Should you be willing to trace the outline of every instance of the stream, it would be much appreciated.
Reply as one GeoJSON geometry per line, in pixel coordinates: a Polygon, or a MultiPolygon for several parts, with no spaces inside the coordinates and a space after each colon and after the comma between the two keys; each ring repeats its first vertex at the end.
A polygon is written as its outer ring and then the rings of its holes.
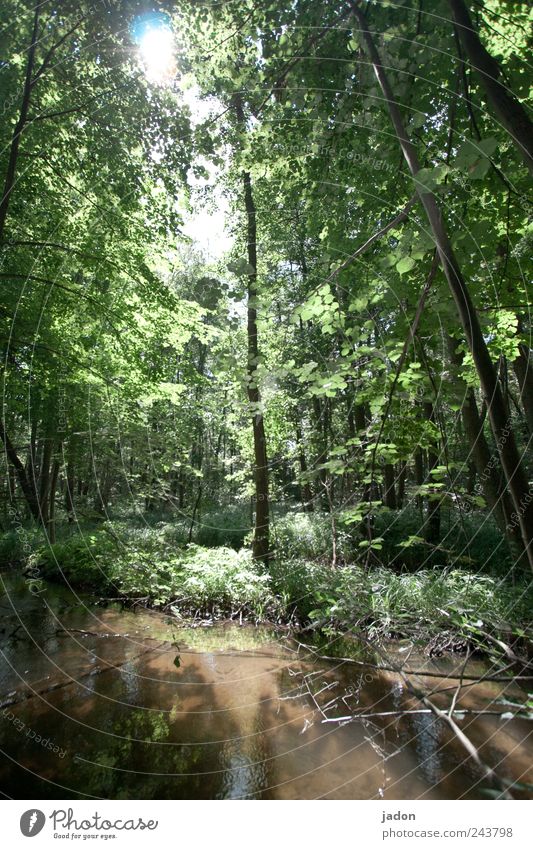
{"type": "MultiPolygon", "coordinates": [[[[269,628],[229,623],[202,627],[182,627],[177,620],[153,611],[100,605],[64,586],[45,584],[41,594],[33,595],[22,575],[13,571],[1,573],[0,680],[0,791],[9,798],[38,799],[126,798],[153,799],[427,799],[490,798],[490,787],[449,730],[406,690],[404,680],[394,672],[338,661],[325,661],[298,645],[290,635],[269,628]],[[355,711],[364,717],[337,721],[336,717],[350,717],[355,711]]],[[[501,699],[523,702],[526,694],[515,684],[485,682],[464,688],[457,705],[466,712],[458,722],[484,758],[503,777],[523,783],[533,783],[531,730],[528,721],[473,714],[469,710],[508,711],[501,699]]],[[[398,643],[387,647],[393,665],[401,663],[422,673],[409,679],[428,688],[456,687],[464,657],[431,659],[398,643]]],[[[490,666],[478,659],[468,662],[464,674],[475,676],[490,672],[490,666]]],[[[368,652],[360,659],[380,665],[378,656],[368,652]]],[[[442,706],[449,704],[450,693],[433,697],[442,706]]],[[[527,789],[519,786],[512,796],[527,799],[527,789]]]]}

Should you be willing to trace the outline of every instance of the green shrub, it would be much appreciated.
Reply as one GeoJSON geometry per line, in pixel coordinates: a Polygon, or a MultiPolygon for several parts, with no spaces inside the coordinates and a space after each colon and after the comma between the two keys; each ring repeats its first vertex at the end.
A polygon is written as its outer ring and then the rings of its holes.
{"type": "Polygon", "coordinates": [[[147,559],[146,553],[127,549],[113,562],[112,581],[122,595],[147,598],[157,606],[169,605],[172,601],[177,611],[184,615],[199,613],[220,616],[231,616],[238,613],[258,619],[280,614],[280,606],[271,589],[271,578],[253,560],[250,552],[244,550],[237,552],[229,548],[210,549],[193,544],[173,552],[167,551],[166,557],[155,561],[147,559]]]}
{"type": "Polygon", "coordinates": [[[242,550],[238,552],[228,548],[219,548],[213,550],[190,545],[181,563],[180,573],[183,581],[180,591],[181,598],[190,606],[196,606],[201,609],[208,607],[213,610],[227,611],[231,608],[233,612],[239,608],[264,616],[269,610],[273,612],[277,607],[271,588],[271,579],[253,560],[249,551],[242,550]]]}
{"type": "MultiPolygon", "coordinates": [[[[272,524],[272,547],[276,559],[291,558],[298,558],[328,562],[332,560],[332,537],[331,520],[328,514],[318,513],[291,512],[276,520],[272,524]]],[[[351,534],[340,527],[337,532],[337,556],[347,560],[353,556],[353,546],[351,534]]]]}
{"type": "Polygon", "coordinates": [[[60,542],[41,545],[28,560],[27,567],[37,569],[43,577],[53,581],[65,581],[77,587],[95,589],[103,592],[109,587],[109,577],[113,560],[117,555],[117,545],[114,539],[104,531],[98,531],[85,534],[78,534],[60,542]]]}
{"type": "Polygon", "coordinates": [[[0,566],[13,565],[24,561],[39,543],[42,539],[39,534],[35,529],[28,529],[19,525],[19,529],[13,529],[5,533],[0,536],[0,566]]]}
{"type": "Polygon", "coordinates": [[[193,541],[199,545],[209,547],[216,547],[223,546],[233,548],[237,550],[243,547],[245,539],[250,530],[250,518],[248,506],[238,505],[234,507],[229,507],[219,511],[210,511],[203,513],[199,522],[195,523],[193,530],[193,541]]]}
{"type": "Polygon", "coordinates": [[[331,569],[323,564],[307,560],[295,559],[286,559],[278,556],[269,565],[273,591],[279,596],[285,609],[290,613],[296,613],[301,621],[307,620],[311,611],[317,607],[317,599],[316,592],[326,578],[326,571],[331,573],[331,569]]]}
{"type": "MultiPolygon", "coordinates": [[[[382,549],[374,553],[385,561],[383,566],[358,560],[357,531],[339,531],[338,565],[332,569],[329,515],[290,513],[275,521],[273,532],[275,554],[267,569],[253,560],[250,550],[236,550],[228,544],[216,548],[186,543],[189,528],[185,521],[159,521],[147,525],[124,520],[102,524],[83,533],[76,529],[63,528],[64,537],[50,547],[37,531],[11,532],[0,537],[0,555],[6,563],[26,558],[28,567],[36,567],[43,578],[70,583],[105,596],[141,599],[147,604],[172,610],[181,616],[243,617],[258,620],[295,619],[303,624],[312,623],[327,633],[343,634],[358,629],[371,639],[398,636],[426,640],[445,631],[475,640],[481,631],[518,633],[530,620],[532,585],[528,576],[515,575],[510,583],[506,569],[472,573],[472,562],[461,553],[462,539],[458,532],[449,541],[451,556],[444,558],[442,548],[435,551],[452,565],[418,568],[429,547],[420,545],[419,562],[413,549],[403,550],[399,543],[418,530],[419,516],[413,509],[397,514],[385,511],[376,515],[375,532],[384,538],[382,549]],[[461,556],[468,567],[457,568],[461,556]],[[408,562],[397,560],[398,550],[408,562]]],[[[464,520],[461,532],[469,542],[469,555],[482,556],[495,529],[481,525],[476,515],[464,520]]],[[[237,542],[239,514],[237,509],[215,528],[217,534],[237,542]]]]}
{"type": "Polygon", "coordinates": [[[477,628],[492,630],[506,629],[510,623],[525,623],[529,622],[533,585],[530,581],[514,587],[490,576],[476,575],[457,569],[449,571],[436,568],[401,574],[382,566],[367,570],[358,565],[322,573],[311,594],[317,601],[317,607],[309,613],[310,618],[322,623],[327,622],[331,631],[341,632],[363,627],[370,638],[398,636],[426,639],[444,629],[467,635],[477,628]]]}

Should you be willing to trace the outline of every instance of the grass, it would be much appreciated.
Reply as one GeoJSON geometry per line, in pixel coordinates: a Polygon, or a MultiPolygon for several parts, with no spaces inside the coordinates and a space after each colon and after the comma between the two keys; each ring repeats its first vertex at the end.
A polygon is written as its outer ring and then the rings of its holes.
{"type": "Polygon", "coordinates": [[[421,570],[415,574],[405,573],[399,574],[387,567],[377,566],[366,570],[362,565],[352,565],[333,570],[312,564],[288,562],[277,567],[276,584],[282,593],[290,587],[291,595],[284,600],[326,632],[335,633],[363,630],[369,639],[384,639],[394,637],[408,637],[426,642],[440,633],[450,632],[469,640],[484,630],[497,634],[512,634],[519,638],[529,622],[533,595],[531,582],[525,582],[512,586],[494,576],[472,574],[462,569],[443,570],[439,568],[421,570]]]}

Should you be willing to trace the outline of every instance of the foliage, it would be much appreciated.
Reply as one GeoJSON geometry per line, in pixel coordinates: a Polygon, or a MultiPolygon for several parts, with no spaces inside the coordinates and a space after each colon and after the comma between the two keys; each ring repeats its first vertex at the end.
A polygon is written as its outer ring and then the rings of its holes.
{"type": "MultiPolygon", "coordinates": [[[[436,15],[415,1],[365,4],[369,28],[421,170],[410,172],[368,56],[361,28],[349,9],[331,0],[232,4],[163,3],[177,43],[171,73],[157,83],[146,72],[131,26],[142,3],[65,2],[54,8],[21,0],[15,16],[8,2],[0,9],[4,50],[0,68],[0,284],[3,476],[0,485],[3,537],[0,561],[19,561],[37,546],[32,565],[103,594],[130,595],[160,606],[176,601],[180,611],[278,617],[280,606],[306,621],[313,612],[333,623],[360,621],[377,633],[423,630],[444,626],[437,608],[461,599],[482,618],[512,615],[506,587],[515,587],[518,613],[533,522],[532,475],[533,375],[526,265],[531,242],[529,173],[508,126],[494,113],[482,79],[446,12],[436,15]],[[432,197],[472,303],[465,326],[435,253],[436,235],[420,201],[432,197]],[[263,572],[241,549],[266,501],[274,520],[263,572]],[[208,250],[209,211],[224,215],[229,245],[214,256],[208,250]],[[500,397],[508,438],[499,438],[493,398],[500,397]],[[185,218],[201,214],[196,239],[185,236],[185,218]],[[474,350],[471,329],[479,322],[481,353],[474,350]],[[515,446],[519,458],[512,468],[501,457],[515,446]],[[496,391],[486,392],[487,373],[496,391]]],[[[530,89],[528,10],[515,3],[493,0],[475,6],[475,25],[516,108],[530,89]]]]}
{"type": "MultiPolygon", "coordinates": [[[[314,627],[324,634],[362,633],[368,640],[405,637],[424,642],[445,633],[464,639],[477,648],[491,650],[485,633],[513,640],[527,632],[533,589],[531,583],[523,580],[510,584],[504,575],[474,573],[453,566],[428,568],[406,571],[391,567],[353,563],[332,568],[316,540],[328,539],[322,517],[286,516],[277,526],[285,529],[284,555],[272,560],[267,571],[254,562],[249,551],[184,543],[173,523],[158,522],[152,527],[135,528],[123,521],[71,536],[51,546],[39,546],[28,559],[26,568],[41,577],[95,592],[99,597],[137,601],[166,610],[179,619],[236,617],[256,621],[288,621],[314,627]]],[[[11,534],[1,540],[6,548],[12,538],[11,534]]]]}
{"type": "Polygon", "coordinates": [[[275,521],[273,529],[273,550],[277,561],[296,557],[314,560],[331,561],[331,522],[329,516],[323,513],[312,513],[295,512],[289,513],[275,521]]]}
{"type": "Polygon", "coordinates": [[[50,546],[41,546],[29,558],[27,568],[38,572],[41,577],[92,590],[107,598],[141,599],[148,605],[175,609],[178,616],[210,615],[216,617],[241,615],[245,618],[261,619],[276,618],[280,611],[279,603],[272,594],[269,577],[253,563],[250,553],[222,547],[208,548],[193,544],[181,545],[174,540],[175,528],[170,524],[150,529],[114,528],[113,535],[105,528],[96,532],[74,536],[50,546]]]}
{"type": "MultiPolygon", "coordinates": [[[[471,639],[483,628],[495,635],[520,635],[522,627],[529,622],[529,611],[533,596],[531,584],[524,582],[514,587],[491,576],[475,576],[464,570],[424,569],[415,574],[398,572],[382,567],[346,566],[336,570],[314,563],[292,560],[278,564],[273,571],[274,586],[278,588],[287,604],[295,609],[304,621],[308,618],[322,631],[330,634],[361,633],[369,640],[396,637],[405,637],[424,642],[446,631],[471,639]]],[[[479,643],[486,647],[486,641],[480,638],[479,643]]]]}

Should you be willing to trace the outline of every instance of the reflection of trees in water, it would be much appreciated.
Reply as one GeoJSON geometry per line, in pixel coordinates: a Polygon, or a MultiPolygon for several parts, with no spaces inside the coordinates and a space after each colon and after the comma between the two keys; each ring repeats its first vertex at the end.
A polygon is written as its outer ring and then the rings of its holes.
{"type": "Polygon", "coordinates": [[[170,731],[167,714],[130,709],[125,716],[114,723],[115,738],[108,737],[105,749],[99,750],[90,757],[92,764],[79,760],[74,764],[76,774],[73,784],[89,794],[113,798],[197,798],[204,798],[216,789],[204,791],[214,783],[220,783],[220,776],[191,775],[186,773],[207,771],[217,766],[209,764],[213,758],[212,747],[199,745],[173,746],[151,745],[168,740],[170,731]]]}
{"type": "Polygon", "coordinates": [[[440,724],[436,717],[430,714],[418,714],[410,716],[410,723],[419,764],[420,770],[427,782],[431,785],[437,784],[443,777],[442,765],[439,750],[440,744],[439,740],[440,724]]]}
{"type": "MultiPolygon", "coordinates": [[[[441,745],[440,736],[441,727],[439,722],[433,714],[412,714],[399,722],[400,733],[398,743],[411,745],[415,749],[416,755],[417,768],[430,787],[439,783],[443,777],[443,766],[441,760],[440,749],[441,745]]],[[[404,686],[398,683],[391,689],[392,705],[393,710],[400,711],[406,708],[404,686]]]]}

